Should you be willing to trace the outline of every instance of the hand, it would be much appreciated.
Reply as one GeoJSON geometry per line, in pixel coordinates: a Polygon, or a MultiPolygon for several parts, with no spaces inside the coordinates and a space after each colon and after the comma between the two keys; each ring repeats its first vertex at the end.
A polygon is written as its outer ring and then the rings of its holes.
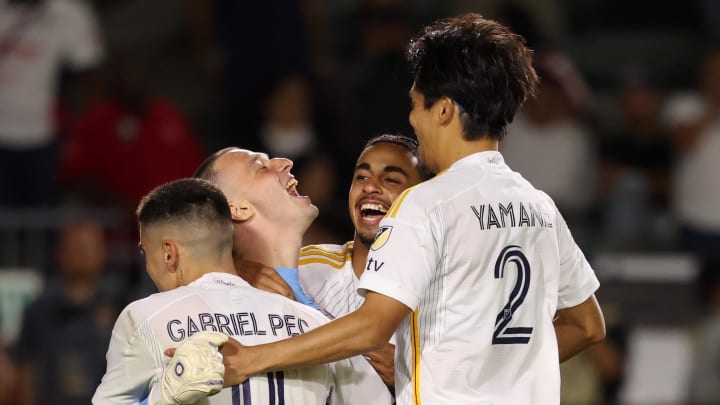
{"type": "Polygon", "coordinates": [[[241,384],[250,377],[252,373],[248,371],[252,362],[251,357],[249,354],[250,349],[234,339],[230,339],[230,341],[221,348],[221,353],[223,357],[223,361],[225,372],[224,376],[225,386],[229,386],[241,384]]]}
{"type": "Polygon", "coordinates": [[[369,362],[387,386],[394,388],[395,383],[394,370],[394,360],[395,346],[389,343],[382,348],[365,354],[364,356],[369,362]]]}
{"type": "Polygon", "coordinates": [[[196,334],[185,341],[176,349],[166,350],[167,355],[170,351],[172,357],[163,371],[161,382],[161,400],[158,404],[169,405],[192,404],[204,397],[216,394],[223,388],[223,376],[225,369],[223,363],[223,357],[218,348],[225,344],[229,339],[227,335],[221,333],[205,331],[196,334]]]}
{"type": "Polygon", "coordinates": [[[254,287],[269,292],[279,294],[296,301],[296,299],[291,288],[278,274],[274,268],[266,266],[260,263],[242,259],[235,259],[235,266],[237,274],[254,287]]]}
{"type": "MultiPolygon", "coordinates": [[[[224,386],[226,387],[241,384],[251,376],[255,372],[243,371],[244,370],[249,370],[252,363],[251,357],[249,353],[251,349],[234,339],[228,339],[226,343],[220,348],[220,353],[222,357],[222,361],[224,368],[224,386]]],[[[164,354],[169,357],[173,357],[177,350],[173,348],[164,350],[164,354]]]]}

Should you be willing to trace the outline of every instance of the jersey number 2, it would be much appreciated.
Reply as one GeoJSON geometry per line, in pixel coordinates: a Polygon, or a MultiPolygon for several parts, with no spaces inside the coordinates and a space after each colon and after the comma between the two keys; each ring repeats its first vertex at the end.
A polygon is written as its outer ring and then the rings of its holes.
{"type": "Polygon", "coordinates": [[[495,264],[494,275],[494,279],[500,279],[504,277],[506,270],[512,263],[517,271],[517,278],[507,302],[500,313],[496,316],[495,329],[493,335],[492,344],[528,344],[533,327],[510,327],[509,325],[513,316],[524,301],[530,285],[531,272],[529,263],[519,246],[511,245],[504,248],[501,252],[495,264]]]}

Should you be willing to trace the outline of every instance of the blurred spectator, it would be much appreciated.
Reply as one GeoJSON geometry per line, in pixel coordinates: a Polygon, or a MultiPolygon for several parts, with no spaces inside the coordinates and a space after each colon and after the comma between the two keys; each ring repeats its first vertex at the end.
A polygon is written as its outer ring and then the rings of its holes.
{"type": "Polygon", "coordinates": [[[410,10],[409,0],[363,0],[355,17],[358,28],[358,53],[347,60],[341,76],[337,78],[337,86],[343,90],[338,96],[348,101],[342,105],[341,138],[336,139],[336,147],[342,154],[342,162],[347,163],[347,173],[351,173],[353,163],[366,141],[377,133],[396,133],[413,134],[407,119],[409,110],[408,105],[408,92],[412,83],[405,61],[405,48],[414,31],[410,10]]]}
{"type": "Polygon", "coordinates": [[[297,73],[280,78],[271,89],[262,106],[262,119],[259,132],[261,149],[271,156],[280,156],[295,160],[303,157],[313,152],[320,146],[317,131],[315,127],[313,106],[314,102],[309,80],[304,76],[297,73]]]}
{"type": "Polygon", "coordinates": [[[260,135],[261,149],[271,156],[282,156],[294,161],[293,172],[299,180],[299,188],[302,193],[309,196],[313,202],[319,209],[319,215],[305,234],[304,244],[338,241],[338,233],[345,230],[340,224],[344,224],[346,215],[337,208],[343,206],[338,200],[338,169],[334,160],[329,157],[325,151],[326,145],[321,141],[315,119],[314,107],[315,103],[309,79],[305,76],[298,74],[291,74],[280,79],[273,87],[262,106],[263,117],[260,127],[260,135]]]}
{"type": "Polygon", "coordinates": [[[0,92],[0,205],[16,206],[53,204],[56,200],[57,190],[55,178],[58,149],[58,128],[53,119],[53,107],[57,101],[58,78],[63,67],[67,67],[76,72],[84,72],[83,76],[77,78],[76,84],[86,84],[90,77],[88,71],[97,66],[102,58],[102,50],[96,22],[92,12],[84,2],[75,0],[7,0],[0,3],[0,92]]]}
{"type": "Polygon", "coordinates": [[[716,259],[704,263],[698,282],[700,302],[704,318],[697,330],[697,338],[695,354],[695,360],[690,381],[690,390],[689,397],[692,405],[707,405],[720,404],[720,260],[716,259]]]}
{"type": "Polygon", "coordinates": [[[227,143],[238,144],[253,150],[258,149],[257,131],[260,118],[260,106],[258,102],[262,97],[262,90],[289,72],[308,71],[306,27],[301,0],[283,0],[252,2],[232,0],[204,0],[213,2],[212,19],[209,23],[219,46],[223,62],[224,88],[227,104],[227,121],[224,126],[228,132],[227,143]]]}
{"type": "Polygon", "coordinates": [[[581,122],[579,112],[584,105],[588,93],[584,83],[570,61],[560,54],[542,54],[536,56],[536,68],[541,80],[536,99],[529,99],[508,129],[508,133],[501,143],[501,150],[508,164],[540,189],[548,193],[555,201],[558,207],[569,223],[586,220],[594,198],[595,159],[596,154],[593,136],[581,122]]]}
{"type": "Polygon", "coordinates": [[[108,98],[93,105],[79,119],[67,142],[67,146],[63,151],[60,174],[62,183],[85,199],[93,202],[120,205],[132,210],[142,196],[161,183],[175,179],[190,176],[204,158],[204,152],[199,141],[190,129],[185,117],[171,102],[153,94],[139,61],[118,56],[110,65],[110,93],[108,98]]]}
{"type": "Polygon", "coordinates": [[[600,184],[599,191],[607,200],[605,224],[606,238],[614,247],[633,248],[648,244],[652,238],[661,233],[648,231],[656,228],[657,219],[666,212],[667,207],[672,159],[672,147],[669,135],[660,125],[659,110],[662,100],[660,95],[650,82],[647,72],[642,68],[631,67],[626,70],[623,79],[623,85],[619,96],[621,109],[622,125],[618,131],[605,137],[601,147],[600,170],[599,176],[600,184]]]}
{"type": "Polygon", "coordinates": [[[720,48],[715,48],[709,52],[700,70],[700,97],[686,96],[675,97],[669,101],[666,110],[666,120],[672,131],[674,148],[677,155],[677,163],[674,170],[673,205],[681,225],[680,242],[684,249],[704,257],[720,255],[720,235],[720,182],[717,177],[720,172],[720,96],[720,48]]]}
{"type": "Polygon", "coordinates": [[[108,292],[102,290],[100,282],[106,261],[107,247],[103,232],[99,225],[89,222],[77,222],[69,225],[60,231],[57,248],[57,257],[60,281],[49,286],[26,310],[23,317],[20,336],[16,344],[16,361],[18,368],[18,399],[16,403],[21,405],[42,404],[58,404],[66,405],[88,404],[105,370],[105,354],[113,325],[120,308],[108,292]]]}

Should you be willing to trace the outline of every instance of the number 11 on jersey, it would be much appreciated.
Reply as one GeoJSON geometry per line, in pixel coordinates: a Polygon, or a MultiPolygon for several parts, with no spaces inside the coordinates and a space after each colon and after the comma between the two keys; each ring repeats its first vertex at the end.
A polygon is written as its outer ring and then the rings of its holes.
{"type": "Polygon", "coordinates": [[[501,252],[495,264],[494,275],[494,279],[502,279],[505,275],[505,270],[509,268],[510,264],[514,264],[517,271],[517,278],[506,304],[496,317],[495,328],[493,335],[492,344],[527,344],[534,327],[513,327],[509,326],[513,316],[524,301],[530,285],[531,270],[529,262],[519,246],[511,245],[504,248],[501,252]]]}

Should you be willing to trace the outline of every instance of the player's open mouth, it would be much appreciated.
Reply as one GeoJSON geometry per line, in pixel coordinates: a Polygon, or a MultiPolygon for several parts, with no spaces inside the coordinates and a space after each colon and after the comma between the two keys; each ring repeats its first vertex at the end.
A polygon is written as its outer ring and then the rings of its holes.
{"type": "Polygon", "coordinates": [[[289,195],[296,197],[300,197],[300,195],[297,190],[298,181],[294,178],[290,180],[286,186],[286,191],[287,191],[289,195]]]}
{"type": "Polygon", "coordinates": [[[367,202],[360,205],[360,211],[361,217],[364,221],[372,223],[376,223],[380,221],[385,215],[388,210],[382,204],[376,203],[367,202]]]}

